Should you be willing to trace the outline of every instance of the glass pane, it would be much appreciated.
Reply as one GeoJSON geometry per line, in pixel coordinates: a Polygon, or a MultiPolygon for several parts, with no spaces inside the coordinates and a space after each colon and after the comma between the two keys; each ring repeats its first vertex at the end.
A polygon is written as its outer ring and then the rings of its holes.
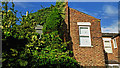
{"type": "Polygon", "coordinates": [[[116,39],[114,39],[114,46],[116,49],[117,46],[116,39]]]}
{"type": "Polygon", "coordinates": [[[107,66],[107,68],[112,68],[112,66],[107,66]]]}
{"type": "Polygon", "coordinates": [[[42,32],[42,30],[36,30],[37,33],[41,34],[42,32]]]}
{"type": "Polygon", "coordinates": [[[106,41],[104,42],[105,44],[105,48],[110,48],[110,41],[106,41]]]}
{"type": "Polygon", "coordinates": [[[85,35],[89,35],[89,32],[88,27],[80,27],[80,34],[85,35]]]}
{"type": "Polygon", "coordinates": [[[109,41],[104,41],[105,46],[104,44],[105,48],[105,52],[109,53],[113,53],[112,52],[111,42],[109,41]]]}
{"type": "Polygon", "coordinates": [[[88,27],[80,27],[80,29],[88,29],[88,27]]]}
{"type": "Polygon", "coordinates": [[[113,68],[119,68],[119,66],[113,66],[113,68]]]}
{"type": "Polygon", "coordinates": [[[90,40],[89,36],[80,36],[80,45],[90,45],[90,40]]]}

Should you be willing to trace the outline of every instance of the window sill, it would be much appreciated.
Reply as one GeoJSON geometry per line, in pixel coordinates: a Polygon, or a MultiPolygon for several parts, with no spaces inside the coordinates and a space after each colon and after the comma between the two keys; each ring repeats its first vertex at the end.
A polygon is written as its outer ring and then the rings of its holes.
{"type": "Polygon", "coordinates": [[[118,47],[114,48],[114,49],[118,49],[116,48],[118,47]]]}
{"type": "Polygon", "coordinates": [[[113,54],[113,52],[104,52],[108,54],[113,54]]]}
{"type": "Polygon", "coordinates": [[[94,47],[91,45],[92,46],[89,45],[85,45],[87,46],[83,45],[78,45],[81,47],[94,47]]]}

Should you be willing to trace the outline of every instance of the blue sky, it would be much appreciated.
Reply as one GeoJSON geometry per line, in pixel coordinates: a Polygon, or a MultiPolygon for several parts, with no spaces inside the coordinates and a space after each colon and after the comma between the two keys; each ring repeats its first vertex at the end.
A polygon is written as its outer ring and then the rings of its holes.
{"type": "Polygon", "coordinates": [[[70,2],[69,5],[70,7],[82,12],[83,12],[96,18],[101,19],[101,26],[102,32],[107,33],[117,33],[118,31],[118,2],[70,2]]]}
{"type": "MultiPolygon", "coordinates": [[[[117,33],[118,31],[118,2],[69,2],[68,4],[70,8],[73,8],[79,11],[83,12],[96,18],[101,19],[101,26],[102,32],[107,33],[117,33]]],[[[31,12],[29,11],[35,12],[40,9],[42,9],[41,5],[44,7],[50,7],[51,4],[55,5],[55,2],[15,2],[15,9],[22,12],[22,14],[25,14],[27,10],[28,11],[31,12]]],[[[17,15],[20,16],[20,14],[17,15]]]]}

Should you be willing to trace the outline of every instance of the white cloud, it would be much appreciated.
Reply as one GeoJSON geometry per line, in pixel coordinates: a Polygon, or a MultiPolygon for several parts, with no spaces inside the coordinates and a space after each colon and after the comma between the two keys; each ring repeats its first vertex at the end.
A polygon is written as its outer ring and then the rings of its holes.
{"type": "MultiPolygon", "coordinates": [[[[106,27],[101,27],[103,33],[118,33],[118,16],[117,18],[118,14],[118,10],[116,6],[109,5],[105,5],[104,4],[103,9],[102,13],[101,11],[102,15],[101,19],[111,20],[111,23],[113,23],[109,26],[106,25],[106,27]]],[[[109,23],[108,22],[108,24],[109,24],[109,23]]]]}
{"type": "Polygon", "coordinates": [[[101,30],[102,28],[102,33],[118,33],[118,27],[110,28],[112,27],[105,27],[107,28],[102,27],[101,30]]]}
{"type": "Polygon", "coordinates": [[[101,27],[102,33],[118,33],[118,24],[117,20],[112,22],[115,22],[111,25],[106,27],[101,27]]]}
{"type": "Polygon", "coordinates": [[[105,15],[107,14],[109,16],[113,16],[117,14],[118,14],[118,10],[117,7],[115,7],[111,5],[104,5],[103,7],[103,11],[105,15]]]}
{"type": "Polygon", "coordinates": [[[36,6],[31,3],[23,2],[15,2],[15,6],[19,6],[25,9],[26,8],[31,7],[31,8],[36,6]]]}
{"type": "Polygon", "coordinates": [[[104,5],[102,9],[103,10],[98,13],[101,13],[101,19],[115,19],[119,17],[117,17],[118,15],[118,7],[116,6],[108,5],[104,5]]]}

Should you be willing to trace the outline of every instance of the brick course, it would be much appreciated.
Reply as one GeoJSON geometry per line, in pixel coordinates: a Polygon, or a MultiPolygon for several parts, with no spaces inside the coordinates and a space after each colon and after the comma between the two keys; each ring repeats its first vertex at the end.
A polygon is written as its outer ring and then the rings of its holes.
{"type": "Polygon", "coordinates": [[[120,34],[117,38],[117,42],[118,50],[118,60],[120,63],[120,34]]]}

